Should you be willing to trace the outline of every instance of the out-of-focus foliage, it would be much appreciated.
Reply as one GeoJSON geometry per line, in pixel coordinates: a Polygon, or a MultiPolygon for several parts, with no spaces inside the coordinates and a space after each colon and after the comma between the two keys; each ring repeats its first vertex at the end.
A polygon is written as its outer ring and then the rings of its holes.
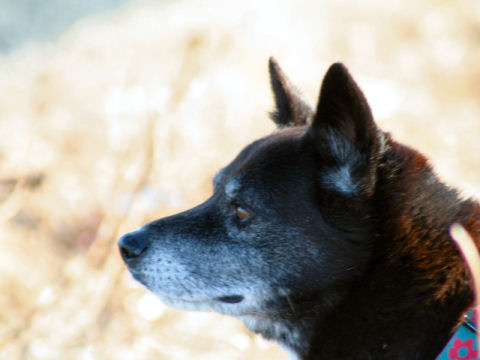
{"type": "Polygon", "coordinates": [[[314,100],[327,65],[334,61],[344,61],[367,94],[379,124],[397,138],[427,153],[443,178],[472,194],[480,195],[480,2],[476,0],[451,1],[431,0],[367,1],[356,4],[350,1],[197,1],[136,3],[116,13],[80,21],[55,43],[32,45],[0,59],[0,309],[0,359],[286,359],[280,348],[246,331],[241,322],[219,315],[177,311],[165,307],[132,280],[119,259],[115,238],[149,220],[183,210],[207,198],[211,191],[210,178],[246,144],[274,129],[266,115],[272,105],[267,74],[267,57],[274,55],[292,79],[314,100]]]}

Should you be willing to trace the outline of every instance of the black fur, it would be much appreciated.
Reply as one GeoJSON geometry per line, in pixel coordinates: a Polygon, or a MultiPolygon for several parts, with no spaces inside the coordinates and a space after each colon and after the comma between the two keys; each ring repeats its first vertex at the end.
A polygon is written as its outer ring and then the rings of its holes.
{"type": "Polygon", "coordinates": [[[271,85],[276,105],[276,109],[270,114],[273,121],[280,127],[305,125],[309,123],[314,114],[314,111],[300,92],[289,80],[273,57],[269,58],[269,68],[271,85]]]}
{"type": "Polygon", "coordinates": [[[439,181],[424,156],[412,149],[396,142],[376,126],[365,97],[344,66],[338,63],[331,66],[324,78],[315,114],[285,76],[276,62],[271,58],[269,66],[277,108],[273,118],[281,130],[249,145],[214,178],[215,189],[212,197],[198,207],[177,215],[155,221],[123,237],[119,242],[121,253],[133,276],[171,305],[182,308],[222,312],[243,320],[249,328],[277,341],[300,359],[435,359],[459,324],[462,315],[473,303],[473,294],[466,266],[449,235],[449,227],[455,222],[462,224],[479,243],[480,237],[480,207],[477,202],[460,198],[457,192],[439,181]],[[239,207],[250,216],[240,218],[236,215],[239,207]]]}

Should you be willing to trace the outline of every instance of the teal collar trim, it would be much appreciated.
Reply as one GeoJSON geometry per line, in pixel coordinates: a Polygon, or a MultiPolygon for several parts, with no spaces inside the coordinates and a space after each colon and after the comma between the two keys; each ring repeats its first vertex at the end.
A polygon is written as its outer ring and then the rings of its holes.
{"type": "Polygon", "coordinates": [[[440,355],[435,360],[477,360],[479,353],[477,339],[477,314],[478,308],[475,307],[465,315],[464,321],[462,324],[452,337],[440,355]]]}

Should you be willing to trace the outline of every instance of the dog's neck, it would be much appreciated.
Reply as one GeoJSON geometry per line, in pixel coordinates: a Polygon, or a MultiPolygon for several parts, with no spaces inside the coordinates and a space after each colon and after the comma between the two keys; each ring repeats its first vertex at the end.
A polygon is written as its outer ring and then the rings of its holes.
{"type": "Polygon", "coordinates": [[[389,199],[389,203],[377,204],[372,207],[380,210],[375,214],[378,231],[372,240],[372,257],[366,274],[346,292],[338,295],[338,303],[327,311],[322,307],[310,306],[310,311],[294,321],[283,319],[242,319],[251,330],[277,341],[290,351],[292,359],[356,359],[356,349],[361,348],[365,350],[358,358],[387,359],[435,359],[449,339],[458,324],[463,312],[472,305],[473,295],[466,266],[447,231],[453,222],[461,222],[472,234],[475,239],[480,239],[480,205],[472,201],[460,201],[456,192],[438,181],[423,156],[406,147],[394,144],[395,149],[385,155],[378,172],[378,199],[389,199]]]}
{"type": "Polygon", "coordinates": [[[480,207],[478,203],[467,200],[460,200],[456,191],[439,182],[423,156],[410,148],[390,142],[390,148],[384,155],[378,169],[376,195],[372,201],[379,201],[371,207],[379,211],[374,215],[376,232],[372,244],[372,256],[367,273],[351,290],[345,301],[318,323],[313,333],[310,352],[331,359],[355,359],[355,348],[361,348],[367,351],[360,358],[385,359],[434,359],[448,341],[465,311],[473,304],[473,294],[467,268],[449,234],[449,227],[455,222],[461,222],[478,242],[480,238],[480,207]]]}
{"type": "Polygon", "coordinates": [[[276,317],[253,316],[243,316],[238,319],[242,320],[249,330],[262,335],[265,339],[273,340],[279,343],[289,356],[290,360],[300,360],[307,354],[310,346],[310,341],[313,328],[313,323],[308,319],[298,322],[293,322],[289,320],[276,317]]]}
{"type": "Polygon", "coordinates": [[[375,227],[377,231],[370,268],[374,278],[370,280],[378,289],[383,287],[391,293],[395,293],[414,296],[419,300],[424,297],[431,302],[447,303],[448,299],[467,293],[470,300],[472,294],[467,267],[449,233],[451,225],[457,222],[462,224],[476,240],[478,247],[480,240],[480,204],[470,200],[461,200],[458,192],[439,181],[424,156],[409,147],[390,141],[389,151],[385,154],[379,166],[375,201],[373,208],[377,209],[375,227]]]}

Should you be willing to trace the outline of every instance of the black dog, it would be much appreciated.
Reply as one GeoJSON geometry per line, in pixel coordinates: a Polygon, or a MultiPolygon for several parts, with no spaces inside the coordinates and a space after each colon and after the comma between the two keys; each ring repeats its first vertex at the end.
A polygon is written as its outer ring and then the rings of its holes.
{"type": "Polygon", "coordinates": [[[460,323],[462,315],[473,303],[473,293],[468,271],[448,232],[450,225],[455,222],[462,224],[478,242],[480,238],[480,205],[472,200],[462,200],[456,192],[439,181],[423,155],[395,141],[375,124],[366,99],[344,66],[338,63],[331,65],[323,81],[317,107],[314,111],[271,58],[270,73],[277,108],[272,116],[280,130],[249,145],[214,178],[214,194],[204,203],[186,212],[152,222],[119,239],[120,251],[133,277],[159,296],[165,303],[178,308],[219,312],[239,318],[253,331],[278,342],[297,359],[435,359],[460,323]]]}

